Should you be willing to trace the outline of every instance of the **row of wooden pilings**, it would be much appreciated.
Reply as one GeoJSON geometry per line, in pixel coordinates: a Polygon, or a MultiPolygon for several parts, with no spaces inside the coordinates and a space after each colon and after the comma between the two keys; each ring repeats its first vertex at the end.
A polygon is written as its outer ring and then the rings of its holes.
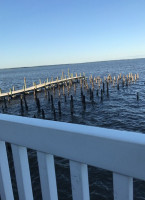
{"type": "MultiPolygon", "coordinates": [[[[121,89],[120,88],[121,80],[122,82],[122,87],[127,86],[132,83],[137,81],[139,79],[139,75],[137,74],[133,75],[131,72],[129,75],[123,75],[123,77],[120,73],[116,79],[116,77],[112,78],[110,74],[106,77],[104,77],[104,81],[102,81],[102,80],[99,76],[97,77],[90,76],[89,79],[89,85],[87,79],[80,79],[79,83],[80,85],[81,100],[84,111],[86,108],[86,98],[85,93],[90,95],[90,102],[94,102],[94,93],[96,88],[96,96],[100,97],[100,100],[102,103],[103,99],[105,93],[109,98],[109,87],[112,83],[113,88],[117,86],[117,90],[121,89]]],[[[77,83],[70,80],[69,83],[65,82],[61,85],[57,84],[58,97],[59,97],[57,109],[60,117],[62,114],[61,103],[60,96],[63,95],[64,97],[64,102],[68,101],[67,100],[67,95],[69,96],[72,85],[74,89],[74,92],[76,92],[76,85],[77,83]],[[66,91],[67,89],[67,93],[66,95],[66,91]]],[[[54,119],[56,119],[56,109],[54,105],[54,101],[56,89],[56,85],[52,85],[48,88],[44,87],[44,92],[48,99],[48,101],[51,105],[51,109],[53,113],[54,119]]],[[[43,119],[45,119],[45,112],[41,107],[40,101],[37,94],[39,92],[35,88],[33,93],[38,113],[41,113],[43,119]]],[[[28,106],[25,93],[21,95],[20,96],[20,105],[22,116],[24,112],[24,108],[27,112],[28,110],[28,106]]],[[[74,112],[74,102],[73,95],[71,95],[70,98],[70,112],[72,116],[74,112]]],[[[6,99],[4,97],[4,105],[3,110],[4,112],[4,108],[8,108],[7,107],[6,99]]],[[[137,100],[139,100],[139,93],[137,93],[137,100]]],[[[33,116],[36,117],[36,115],[33,116]]]]}

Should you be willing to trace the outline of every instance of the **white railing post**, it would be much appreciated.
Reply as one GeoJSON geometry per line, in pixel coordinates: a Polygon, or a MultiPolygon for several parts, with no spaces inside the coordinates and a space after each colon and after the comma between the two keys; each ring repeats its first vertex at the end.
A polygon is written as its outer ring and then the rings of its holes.
{"type": "Polygon", "coordinates": [[[8,163],[8,161],[6,149],[5,142],[1,141],[0,142],[0,195],[2,200],[12,200],[14,199],[13,194],[11,181],[9,168],[8,163]]]}
{"type": "Polygon", "coordinates": [[[56,183],[55,168],[54,163],[54,159],[53,155],[47,154],[41,152],[37,152],[38,163],[39,167],[40,178],[41,184],[41,188],[43,200],[56,200],[58,199],[56,183]]]}
{"type": "Polygon", "coordinates": [[[19,198],[21,200],[33,200],[32,188],[30,174],[28,159],[27,149],[24,147],[19,146],[12,144],[12,149],[14,164],[16,177],[18,190],[19,198]]]}
{"type": "Polygon", "coordinates": [[[113,173],[113,182],[114,196],[114,200],[133,200],[133,178],[131,177],[125,176],[115,173],[113,173]]]}
{"type": "Polygon", "coordinates": [[[89,191],[88,174],[88,169],[86,164],[83,164],[78,162],[72,161],[70,159],[70,166],[71,178],[72,192],[73,200],[88,200],[90,199],[89,195],[89,191]]]}

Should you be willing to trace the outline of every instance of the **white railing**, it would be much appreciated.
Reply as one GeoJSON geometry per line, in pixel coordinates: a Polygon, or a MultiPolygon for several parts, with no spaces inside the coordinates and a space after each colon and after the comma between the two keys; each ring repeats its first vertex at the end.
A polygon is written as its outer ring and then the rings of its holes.
{"type": "Polygon", "coordinates": [[[89,193],[88,172],[87,165],[89,165],[109,170],[113,172],[113,178],[114,200],[133,200],[133,178],[145,180],[145,135],[137,133],[100,128],[59,122],[8,115],[0,114],[0,189],[0,193],[2,200],[14,200],[7,157],[5,142],[11,143],[18,190],[20,200],[32,200],[33,198],[27,151],[27,147],[37,151],[37,154],[41,184],[43,200],[56,200],[58,199],[55,174],[54,159],[53,155],[65,158],[70,160],[70,166],[72,190],[73,200],[90,200],[89,193]]]}

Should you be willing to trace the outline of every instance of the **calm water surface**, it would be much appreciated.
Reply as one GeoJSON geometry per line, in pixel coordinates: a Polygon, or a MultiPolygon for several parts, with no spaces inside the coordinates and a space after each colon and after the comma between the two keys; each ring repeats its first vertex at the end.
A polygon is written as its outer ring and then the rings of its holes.
{"type": "MultiPolygon", "coordinates": [[[[95,85],[94,92],[94,99],[92,102],[88,93],[84,88],[83,91],[86,97],[86,109],[83,108],[81,98],[80,83],[77,84],[76,94],[72,87],[69,94],[64,102],[64,95],[58,96],[58,90],[55,91],[54,100],[54,104],[56,111],[56,121],[63,121],[71,123],[86,124],[86,125],[104,127],[114,129],[126,130],[145,133],[145,59],[138,59],[136,60],[112,61],[91,63],[66,65],[52,66],[41,66],[30,68],[6,69],[0,71],[0,87],[3,92],[9,91],[9,88],[15,86],[15,90],[23,88],[24,82],[24,77],[26,77],[27,87],[32,86],[33,82],[39,83],[39,78],[43,83],[47,78],[51,79],[52,76],[54,80],[62,75],[62,70],[67,76],[69,67],[71,73],[77,73],[79,74],[84,72],[87,78],[91,75],[94,77],[100,76],[102,79],[109,74],[113,77],[121,73],[125,75],[132,73],[134,74],[139,73],[140,77],[138,81],[132,83],[128,86],[124,86],[120,85],[119,91],[110,84],[109,87],[109,95],[108,97],[105,90],[102,102],[100,98],[100,89],[99,92],[99,96],[96,95],[97,90],[99,89],[97,85],[95,85]],[[70,109],[70,94],[73,95],[74,101],[74,112],[71,116],[70,109]],[[58,100],[61,100],[62,115],[60,116],[58,112],[58,100]],[[137,101],[136,95],[139,91],[139,101],[137,101]]],[[[91,167],[89,167],[89,180],[90,184],[91,200],[97,199],[102,200],[113,200],[112,183],[112,173],[104,170],[91,167]]],[[[59,199],[71,199],[71,188],[70,179],[69,164],[67,160],[60,158],[55,158],[59,199]]],[[[38,112],[34,98],[32,94],[26,96],[28,107],[28,111],[21,112],[20,105],[20,99],[18,98],[12,100],[7,104],[8,108],[4,109],[4,113],[33,117],[34,115],[39,118],[42,118],[42,114],[38,112]]],[[[35,199],[42,199],[39,184],[39,178],[36,155],[33,151],[29,150],[28,152],[31,172],[33,189],[35,199]]],[[[50,120],[54,120],[54,115],[51,108],[51,104],[48,100],[48,98],[43,91],[37,94],[40,101],[41,109],[44,110],[46,119],[50,120]]],[[[139,200],[145,199],[145,183],[134,179],[134,199],[139,200]]],[[[1,100],[0,105],[1,113],[2,111],[3,102],[1,100]]],[[[13,180],[14,189],[16,193],[15,179],[13,180]]],[[[15,194],[16,198],[17,200],[17,194],[15,194]]],[[[62,95],[62,88],[61,93],[62,95]]]]}

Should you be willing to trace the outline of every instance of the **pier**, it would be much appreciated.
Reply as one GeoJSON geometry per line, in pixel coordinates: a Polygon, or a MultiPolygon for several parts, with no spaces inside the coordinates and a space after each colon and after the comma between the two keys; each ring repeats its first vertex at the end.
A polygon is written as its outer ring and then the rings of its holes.
{"type": "Polygon", "coordinates": [[[5,93],[0,92],[0,98],[9,97],[11,96],[12,97],[16,95],[18,95],[26,93],[26,94],[31,92],[35,90],[39,90],[43,88],[47,88],[52,86],[52,87],[60,85],[66,83],[70,81],[74,81],[82,79],[85,79],[85,76],[77,76],[77,73],[75,77],[72,75],[71,77],[65,78],[61,78],[59,81],[58,77],[55,81],[49,81],[47,80],[46,82],[42,83],[36,85],[35,82],[33,86],[27,88],[26,85],[26,80],[24,77],[24,84],[25,82],[23,89],[15,90],[17,91],[10,89],[10,91],[9,92],[5,92],[5,93]]]}

